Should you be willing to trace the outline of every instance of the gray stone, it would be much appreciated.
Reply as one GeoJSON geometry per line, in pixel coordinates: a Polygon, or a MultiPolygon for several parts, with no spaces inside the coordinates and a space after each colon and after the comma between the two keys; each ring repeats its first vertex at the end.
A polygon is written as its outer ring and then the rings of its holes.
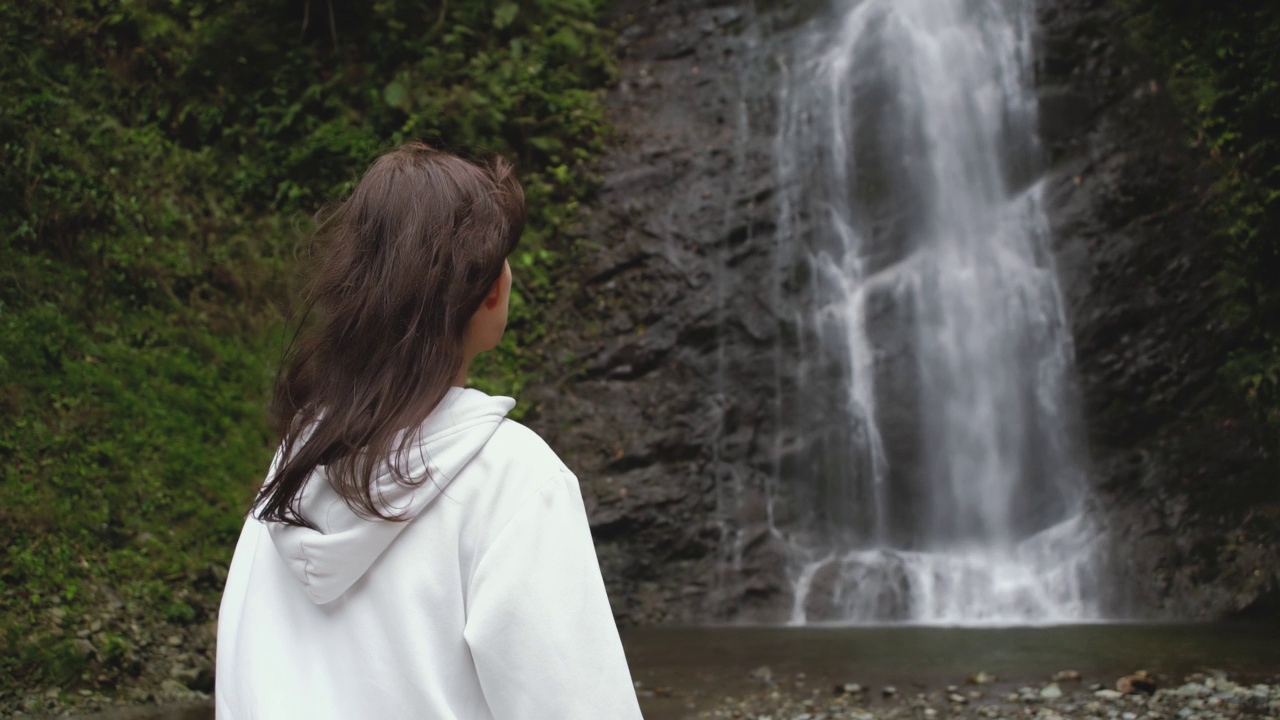
{"type": "Polygon", "coordinates": [[[78,638],[72,641],[72,644],[75,649],[77,654],[83,659],[89,659],[95,655],[96,651],[93,645],[89,640],[82,638],[78,638]]]}

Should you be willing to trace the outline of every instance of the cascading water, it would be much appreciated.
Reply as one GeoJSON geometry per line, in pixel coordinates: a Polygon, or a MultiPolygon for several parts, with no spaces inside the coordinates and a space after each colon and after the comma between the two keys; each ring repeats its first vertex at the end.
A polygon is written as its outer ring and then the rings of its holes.
{"type": "Polygon", "coordinates": [[[1072,431],[1071,342],[1055,274],[1037,178],[1036,101],[1031,82],[1033,8],[1024,0],[832,0],[832,5],[777,37],[778,109],[775,156],[778,244],[797,259],[794,276],[779,280],[805,294],[794,418],[781,419],[803,427],[804,398],[841,394],[840,427],[824,429],[829,441],[814,444],[808,472],[780,478],[781,484],[806,486],[791,492],[792,520],[771,526],[790,550],[795,600],[791,621],[906,622],[957,624],[1075,621],[1099,617],[1092,570],[1100,539],[1085,510],[1086,481],[1072,431]]]}

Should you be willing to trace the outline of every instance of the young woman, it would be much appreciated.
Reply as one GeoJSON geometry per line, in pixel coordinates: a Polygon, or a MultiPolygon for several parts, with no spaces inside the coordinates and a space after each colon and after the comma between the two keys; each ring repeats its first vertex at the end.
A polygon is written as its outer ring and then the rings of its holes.
{"type": "Polygon", "coordinates": [[[523,191],[506,162],[473,163],[421,144],[409,144],[378,158],[346,201],[321,222],[317,267],[307,294],[320,319],[300,337],[277,382],[273,406],[283,441],[260,495],[243,528],[226,584],[219,617],[216,698],[218,720],[490,719],[601,720],[641,717],[597,563],[576,477],[535,433],[506,417],[515,401],[462,388],[472,357],[497,345],[505,329],[511,278],[507,257],[517,244],[524,222],[523,191]]]}

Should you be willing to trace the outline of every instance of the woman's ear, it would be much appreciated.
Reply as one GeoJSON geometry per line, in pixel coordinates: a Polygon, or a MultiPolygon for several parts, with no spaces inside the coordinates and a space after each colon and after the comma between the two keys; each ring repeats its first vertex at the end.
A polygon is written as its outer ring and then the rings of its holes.
{"type": "Polygon", "coordinates": [[[503,269],[499,277],[495,280],[488,293],[483,303],[485,308],[491,310],[497,308],[500,304],[505,306],[510,293],[512,281],[512,277],[509,263],[504,261],[503,269]]]}
{"type": "Polygon", "coordinates": [[[500,303],[502,296],[502,286],[503,278],[499,277],[491,286],[488,293],[484,299],[483,304],[486,309],[493,310],[500,303]]]}

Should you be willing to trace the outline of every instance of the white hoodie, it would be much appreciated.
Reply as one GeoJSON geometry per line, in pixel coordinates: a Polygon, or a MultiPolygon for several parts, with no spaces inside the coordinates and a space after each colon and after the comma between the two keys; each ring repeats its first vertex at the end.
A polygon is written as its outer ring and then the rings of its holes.
{"type": "Polygon", "coordinates": [[[355,515],[330,487],[320,467],[302,493],[301,511],[319,530],[246,520],[230,569],[219,615],[215,710],[219,720],[425,719],[430,720],[605,720],[642,717],[603,585],[576,477],[535,433],[505,417],[515,401],[455,387],[419,430],[420,443],[405,461],[412,477],[429,467],[431,481],[411,490],[385,474],[375,484],[388,506],[412,519],[405,522],[371,521],[355,515]]]}

